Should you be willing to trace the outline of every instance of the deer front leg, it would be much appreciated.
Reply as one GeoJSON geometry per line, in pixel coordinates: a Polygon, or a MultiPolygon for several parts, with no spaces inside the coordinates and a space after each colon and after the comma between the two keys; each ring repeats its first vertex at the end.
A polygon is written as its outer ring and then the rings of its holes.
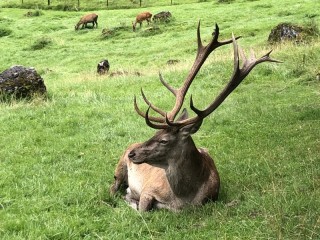
{"type": "Polygon", "coordinates": [[[128,202],[129,206],[131,206],[133,209],[138,210],[139,201],[135,199],[131,193],[131,191],[129,187],[126,190],[127,194],[126,192],[125,200],[128,202]]]}
{"type": "Polygon", "coordinates": [[[139,207],[138,210],[142,212],[144,211],[148,211],[152,210],[154,201],[155,201],[154,197],[147,193],[142,193],[140,197],[139,203],[139,207]]]}
{"type": "Polygon", "coordinates": [[[113,195],[120,189],[122,185],[125,185],[125,188],[128,184],[127,168],[127,164],[124,157],[122,157],[118,163],[114,175],[114,182],[110,188],[110,192],[112,196],[113,195]]]}

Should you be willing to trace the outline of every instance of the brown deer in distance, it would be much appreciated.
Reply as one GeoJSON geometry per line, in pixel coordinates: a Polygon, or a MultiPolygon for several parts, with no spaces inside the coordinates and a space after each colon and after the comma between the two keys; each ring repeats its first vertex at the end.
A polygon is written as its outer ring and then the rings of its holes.
{"type": "Polygon", "coordinates": [[[141,211],[145,211],[160,208],[165,208],[176,211],[191,205],[201,205],[210,200],[216,200],[218,196],[220,183],[219,175],[213,160],[205,149],[196,147],[191,135],[198,131],[204,119],[214,111],[241,82],[257,64],[264,62],[279,62],[270,58],[271,51],[259,59],[255,58],[253,52],[248,59],[240,49],[243,64],[240,69],[239,51],[236,39],[232,34],[232,39],[224,41],[218,41],[219,29],[217,24],[212,39],[208,45],[203,46],[200,34],[200,21],[197,32],[198,49],[195,61],[181,88],[175,89],[165,82],[160,74],[161,83],[175,96],[175,103],[171,111],[166,112],[152,104],[141,90],[142,96],[149,108],[145,113],[139,109],[135,97],[134,104],[136,112],[145,119],[147,125],[152,128],[160,130],[152,138],[143,143],[135,143],[128,148],[120,159],[115,171],[115,180],[110,190],[113,195],[122,185],[128,186],[125,198],[131,205],[141,211]],[[176,118],[182,107],[187,91],[207,57],[217,48],[233,42],[234,54],[234,68],[232,77],[226,86],[205,110],[200,110],[195,107],[191,95],[190,107],[195,113],[195,117],[189,117],[184,109],[179,118],[176,118]],[[160,116],[149,116],[150,109],[160,116]]]}
{"type": "Polygon", "coordinates": [[[81,25],[82,25],[82,29],[86,27],[88,23],[92,23],[93,25],[93,27],[91,28],[94,28],[95,24],[97,29],[98,25],[98,21],[97,23],[98,17],[98,15],[94,13],[93,13],[83,16],[75,26],[75,30],[78,30],[80,26],[81,25]]]}
{"type": "Polygon", "coordinates": [[[142,22],[146,20],[148,24],[148,26],[151,21],[152,14],[149,12],[143,12],[141,13],[136,16],[136,19],[133,23],[132,21],[133,31],[137,30],[136,29],[136,24],[138,23],[140,24],[140,28],[141,28],[142,22]]]}

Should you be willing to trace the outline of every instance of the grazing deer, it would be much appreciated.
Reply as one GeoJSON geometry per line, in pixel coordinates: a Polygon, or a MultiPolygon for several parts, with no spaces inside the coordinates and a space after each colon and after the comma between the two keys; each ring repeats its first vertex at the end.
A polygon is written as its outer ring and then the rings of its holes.
{"type": "Polygon", "coordinates": [[[248,59],[240,49],[243,63],[242,67],[239,66],[239,51],[236,39],[232,34],[232,39],[224,41],[218,41],[219,29],[217,24],[212,39],[208,45],[203,46],[200,35],[200,21],[197,29],[198,49],[195,61],[182,86],[177,89],[172,88],[159,74],[161,83],[175,96],[175,104],[170,112],[166,112],[152,104],[141,89],[142,97],[149,107],[145,113],[139,109],[135,96],[134,103],[136,112],[145,119],[147,125],[152,128],[160,130],[154,136],[144,143],[135,143],[128,148],[120,159],[115,171],[115,181],[110,190],[113,195],[122,185],[128,186],[125,198],[131,205],[141,211],[145,211],[160,208],[164,208],[176,211],[190,205],[201,205],[210,200],[216,200],[218,196],[220,183],[219,175],[213,160],[205,149],[196,147],[191,135],[198,131],[204,119],[212,113],[243,80],[257,64],[264,62],[279,62],[270,58],[270,52],[257,60],[253,53],[248,59]],[[176,118],[182,107],[187,91],[207,57],[217,48],[233,42],[234,54],[234,68],[232,77],[226,86],[207,108],[203,110],[196,109],[191,96],[190,107],[197,115],[189,118],[185,109],[177,120],[176,118]],[[160,116],[149,116],[150,108],[160,116]]]}
{"type": "Polygon", "coordinates": [[[75,30],[78,30],[80,26],[81,25],[82,25],[82,29],[87,27],[88,22],[93,24],[93,27],[91,28],[94,28],[95,24],[97,29],[98,25],[98,21],[97,23],[98,15],[94,13],[93,13],[83,16],[75,26],[75,30]]]}
{"type": "Polygon", "coordinates": [[[152,14],[149,12],[143,12],[141,13],[136,16],[136,19],[133,23],[132,21],[133,31],[137,30],[136,29],[136,24],[139,23],[140,25],[140,29],[142,24],[142,23],[145,19],[146,20],[148,24],[148,26],[151,20],[152,14]]]}

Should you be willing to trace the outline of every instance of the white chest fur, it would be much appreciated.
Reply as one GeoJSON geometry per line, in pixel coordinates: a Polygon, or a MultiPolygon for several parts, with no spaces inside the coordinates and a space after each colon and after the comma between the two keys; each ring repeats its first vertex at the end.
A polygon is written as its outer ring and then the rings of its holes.
{"type": "Polygon", "coordinates": [[[143,185],[143,177],[139,171],[138,171],[139,166],[134,164],[129,164],[128,169],[128,182],[131,194],[132,194],[132,196],[139,199],[140,196],[142,191],[143,185]]]}

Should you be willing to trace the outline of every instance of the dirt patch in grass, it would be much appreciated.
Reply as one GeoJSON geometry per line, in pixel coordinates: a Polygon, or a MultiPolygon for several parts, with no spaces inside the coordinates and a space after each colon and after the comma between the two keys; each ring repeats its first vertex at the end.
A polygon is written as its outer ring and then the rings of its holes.
{"type": "Polygon", "coordinates": [[[138,72],[139,71],[129,72],[125,70],[117,70],[119,71],[112,72],[110,73],[110,77],[125,76],[131,75],[138,76],[142,76],[142,73],[138,72]]]}

